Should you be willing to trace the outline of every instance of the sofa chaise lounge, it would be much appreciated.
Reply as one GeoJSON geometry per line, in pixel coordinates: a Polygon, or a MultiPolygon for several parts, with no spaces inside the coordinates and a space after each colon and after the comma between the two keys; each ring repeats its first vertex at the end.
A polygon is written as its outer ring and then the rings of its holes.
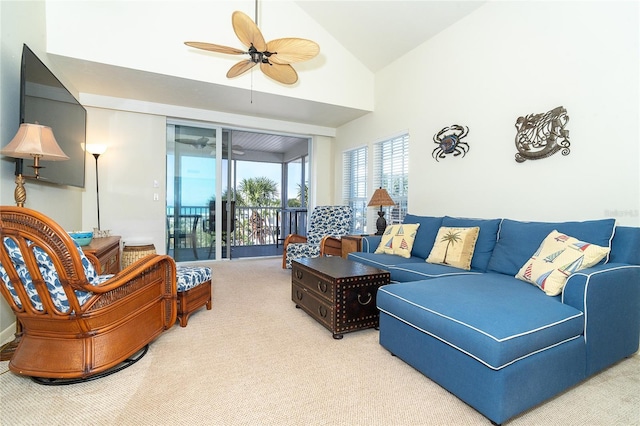
{"type": "MultiPolygon", "coordinates": [[[[419,224],[409,257],[375,252],[382,237],[370,236],[364,238],[361,252],[350,253],[348,258],[390,271],[392,283],[380,288],[377,295],[377,305],[380,311],[380,344],[388,350],[457,396],[496,424],[500,424],[638,351],[640,332],[640,228],[615,226],[614,219],[564,223],[524,222],[506,219],[476,219],[407,215],[403,224],[419,224]],[[559,231],[552,244],[570,236],[581,251],[590,245],[604,249],[606,256],[594,265],[577,271],[565,268],[559,295],[548,295],[542,278],[527,283],[527,265],[554,231],[559,231]],[[424,261],[432,254],[441,227],[460,229],[479,228],[469,269],[424,261]]],[[[558,250],[540,261],[551,264],[558,250]]]]}

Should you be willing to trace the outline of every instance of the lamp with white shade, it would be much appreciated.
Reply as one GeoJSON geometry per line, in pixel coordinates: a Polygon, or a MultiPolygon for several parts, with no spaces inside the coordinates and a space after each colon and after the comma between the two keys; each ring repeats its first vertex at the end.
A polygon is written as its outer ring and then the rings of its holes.
{"type": "MultiPolygon", "coordinates": [[[[34,170],[34,176],[23,176],[21,164],[17,162],[16,179],[16,188],[14,192],[15,203],[19,207],[24,207],[26,200],[26,190],[24,186],[25,178],[39,179],[39,169],[44,167],[40,165],[40,160],[47,161],[61,161],[70,159],[60,148],[50,127],[37,124],[23,123],[20,126],[16,134],[6,147],[0,150],[0,154],[17,159],[26,159],[33,158],[33,165],[31,166],[34,170]]],[[[0,361],[10,360],[18,345],[22,334],[22,327],[20,322],[16,319],[16,324],[15,339],[0,347],[0,361]]]]}
{"type": "Polygon", "coordinates": [[[30,178],[39,179],[39,169],[44,167],[40,165],[40,161],[61,161],[70,159],[60,148],[50,127],[38,124],[22,123],[16,134],[6,147],[0,150],[0,154],[18,159],[26,159],[33,158],[33,162],[34,176],[24,176],[20,167],[15,180],[17,185],[14,194],[16,205],[23,208],[26,201],[26,191],[24,187],[24,178],[30,178]]]}

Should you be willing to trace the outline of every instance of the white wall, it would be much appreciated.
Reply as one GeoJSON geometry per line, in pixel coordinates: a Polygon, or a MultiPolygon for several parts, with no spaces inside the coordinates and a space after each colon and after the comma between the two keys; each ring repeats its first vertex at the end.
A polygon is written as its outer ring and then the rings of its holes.
{"type": "MultiPolygon", "coordinates": [[[[42,1],[0,1],[0,37],[1,41],[0,62],[0,146],[6,145],[14,136],[19,126],[20,65],[23,44],[27,43],[47,65],[53,68],[52,64],[48,61],[45,53],[46,41],[45,6],[42,1]]],[[[27,194],[26,207],[40,211],[51,217],[68,230],[81,228],[81,203],[83,190],[78,188],[47,185],[28,181],[25,185],[27,194]]],[[[14,176],[15,164],[13,160],[2,156],[0,160],[0,205],[15,205],[14,196],[14,176]]],[[[3,298],[0,301],[0,343],[13,336],[15,317],[3,298]]],[[[24,174],[30,174],[32,169],[27,166],[33,162],[25,160],[24,174]]],[[[41,164],[46,167],[46,161],[41,164]]]]}
{"type": "MultiPolygon", "coordinates": [[[[98,160],[101,230],[111,230],[112,235],[121,235],[123,243],[143,241],[153,243],[160,253],[165,251],[165,224],[166,174],[165,170],[166,158],[166,119],[162,116],[88,107],[87,138],[88,143],[99,143],[107,145],[107,150],[98,160]],[[158,193],[158,201],[154,201],[153,193],[158,193]],[[153,186],[156,181],[159,187],[153,186]]],[[[85,230],[97,226],[97,215],[95,175],[95,158],[88,153],[87,160],[86,195],[83,200],[83,222],[85,230]]]]}
{"type": "MultiPolygon", "coordinates": [[[[47,1],[47,48],[50,53],[128,68],[247,89],[247,78],[227,79],[225,76],[229,68],[242,58],[229,55],[213,54],[186,47],[183,41],[200,41],[238,48],[243,48],[232,28],[231,14],[238,9],[254,19],[255,4],[253,0],[215,1],[188,0],[158,1],[93,1],[47,1]]],[[[266,41],[284,37],[300,37],[314,40],[322,47],[319,56],[311,61],[297,63],[295,67],[301,78],[295,85],[296,98],[368,110],[373,110],[373,89],[374,75],[291,0],[260,1],[258,20],[259,27],[266,41]],[[309,72],[321,68],[323,72],[309,72]]],[[[256,78],[251,80],[252,91],[291,96],[291,86],[274,84],[267,78],[256,78]]]]}
{"type": "MultiPolygon", "coordinates": [[[[367,144],[405,129],[410,131],[409,211],[418,214],[488,217],[507,217],[523,220],[579,220],[614,216],[620,224],[640,226],[639,57],[638,2],[568,2],[489,2],[475,12],[376,74],[376,111],[338,129],[334,158],[341,165],[343,150],[367,144]],[[519,116],[547,111],[561,105],[568,110],[571,150],[568,156],[556,154],[548,159],[515,163],[515,122],[519,116]],[[440,129],[453,124],[467,125],[471,130],[465,140],[471,147],[465,158],[446,158],[436,162],[432,157],[433,137],[440,129]]],[[[336,167],[334,189],[337,203],[341,200],[341,167],[336,167]]]]}

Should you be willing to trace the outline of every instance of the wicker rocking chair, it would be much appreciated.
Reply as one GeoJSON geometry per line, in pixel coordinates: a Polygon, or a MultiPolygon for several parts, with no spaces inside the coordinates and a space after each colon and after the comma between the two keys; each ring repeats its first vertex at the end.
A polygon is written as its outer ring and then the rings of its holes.
{"type": "Polygon", "coordinates": [[[89,254],[87,258],[70,236],[57,224],[46,216],[26,208],[1,206],[0,211],[0,292],[14,312],[22,327],[19,343],[9,364],[9,369],[15,373],[36,378],[59,379],[90,379],[101,373],[106,373],[140,352],[164,331],[173,326],[176,320],[176,265],[169,256],[153,255],[142,258],[117,274],[101,276],[97,259],[89,254]]]}

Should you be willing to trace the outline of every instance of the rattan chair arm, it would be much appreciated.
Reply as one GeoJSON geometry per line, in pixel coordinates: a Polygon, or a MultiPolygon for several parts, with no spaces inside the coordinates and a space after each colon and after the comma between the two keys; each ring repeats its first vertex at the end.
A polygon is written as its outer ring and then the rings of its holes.
{"type": "Polygon", "coordinates": [[[326,236],[321,240],[320,247],[320,255],[323,256],[329,255],[338,256],[342,256],[342,243],[341,239],[334,237],[330,236],[326,236]]]}
{"type": "Polygon", "coordinates": [[[95,270],[98,275],[102,274],[101,265],[99,259],[92,253],[85,252],[84,254],[86,258],[90,261],[95,270]]]}

